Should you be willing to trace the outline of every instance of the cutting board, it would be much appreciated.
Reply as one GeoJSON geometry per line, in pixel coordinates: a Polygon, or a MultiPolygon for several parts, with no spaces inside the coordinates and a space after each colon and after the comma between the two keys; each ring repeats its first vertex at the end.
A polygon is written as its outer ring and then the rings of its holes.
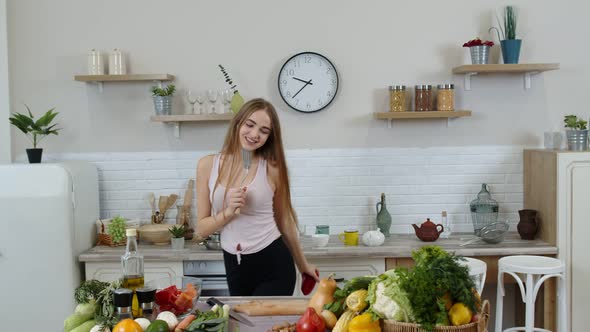
{"type": "Polygon", "coordinates": [[[308,300],[295,299],[297,300],[256,300],[237,304],[232,307],[235,311],[244,313],[250,316],[294,315],[302,315],[306,310],[308,306],[308,300]]]}

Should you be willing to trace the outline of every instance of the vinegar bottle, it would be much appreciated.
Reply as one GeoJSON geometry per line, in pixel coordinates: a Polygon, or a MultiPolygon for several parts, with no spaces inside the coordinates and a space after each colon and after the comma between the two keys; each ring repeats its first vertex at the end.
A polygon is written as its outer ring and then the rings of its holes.
{"type": "Polygon", "coordinates": [[[133,291],[132,312],[134,317],[139,317],[139,306],[137,296],[135,290],[144,286],[144,275],[143,256],[137,251],[137,238],[136,240],[137,233],[136,229],[127,229],[126,231],[127,241],[125,254],[121,258],[123,277],[123,287],[133,291]]]}

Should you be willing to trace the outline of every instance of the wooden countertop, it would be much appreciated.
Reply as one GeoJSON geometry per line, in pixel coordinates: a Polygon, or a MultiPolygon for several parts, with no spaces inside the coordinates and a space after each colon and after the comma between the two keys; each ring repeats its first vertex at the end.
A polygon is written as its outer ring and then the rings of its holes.
{"type": "MultiPolygon", "coordinates": [[[[333,234],[327,246],[322,248],[312,248],[310,236],[303,237],[301,241],[304,253],[307,258],[319,259],[326,258],[361,258],[365,257],[376,258],[395,258],[410,257],[413,250],[429,244],[437,245],[448,251],[454,252],[458,255],[469,256],[500,256],[528,254],[533,255],[557,255],[557,247],[538,239],[530,241],[521,240],[517,233],[508,233],[504,241],[499,244],[488,244],[481,241],[463,247],[459,245],[474,237],[474,234],[453,234],[449,239],[439,239],[434,242],[422,242],[413,235],[391,235],[382,246],[372,247],[361,245],[353,247],[343,245],[333,234]]],[[[172,250],[170,245],[160,246],[139,244],[139,248],[144,257],[145,261],[175,261],[198,260],[223,260],[222,252],[208,250],[202,245],[188,241],[183,250],[172,250]]],[[[82,253],[78,258],[80,262],[118,262],[125,249],[125,246],[117,247],[96,246],[82,253]]]]}

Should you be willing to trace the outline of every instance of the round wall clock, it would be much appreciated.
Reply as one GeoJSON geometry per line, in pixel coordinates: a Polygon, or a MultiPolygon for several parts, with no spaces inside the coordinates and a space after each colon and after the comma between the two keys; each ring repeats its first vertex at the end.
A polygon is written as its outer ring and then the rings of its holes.
{"type": "Polygon", "coordinates": [[[327,107],[334,99],[338,90],[339,81],[336,69],[332,62],[322,55],[312,52],[302,52],[293,56],[286,61],[279,72],[278,81],[279,94],[288,106],[298,111],[308,113],[319,111],[327,107]]]}

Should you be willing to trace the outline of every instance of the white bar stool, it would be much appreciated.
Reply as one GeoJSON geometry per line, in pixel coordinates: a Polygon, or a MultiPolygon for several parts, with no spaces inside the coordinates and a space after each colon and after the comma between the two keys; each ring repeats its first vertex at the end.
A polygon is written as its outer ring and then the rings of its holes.
{"type": "Polygon", "coordinates": [[[460,260],[459,263],[464,265],[469,268],[469,274],[474,281],[478,293],[481,297],[483,291],[486,279],[487,265],[484,261],[468,257],[463,257],[465,261],[460,260]]]}
{"type": "Polygon", "coordinates": [[[563,332],[567,331],[566,307],[565,274],[565,265],[559,260],[554,258],[539,256],[517,255],[519,256],[509,256],[499,259],[498,264],[498,275],[496,313],[495,332],[523,331],[527,332],[540,331],[549,331],[549,330],[534,327],[535,300],[538,292],[544,281],[553,277],[559,278],[557,290],[558,294],[558,305],[560,313],[558,325],[558,331],[563,332]],[[503,277],[505,273],[511,275],[516,281],[520,289],[522,298],[525,305],[525,327],[513,327],[502,331],[503,297],[505,293],[503,277]],[[526,280],[521,279],[521,275],[526,278],[526,280]]]}

